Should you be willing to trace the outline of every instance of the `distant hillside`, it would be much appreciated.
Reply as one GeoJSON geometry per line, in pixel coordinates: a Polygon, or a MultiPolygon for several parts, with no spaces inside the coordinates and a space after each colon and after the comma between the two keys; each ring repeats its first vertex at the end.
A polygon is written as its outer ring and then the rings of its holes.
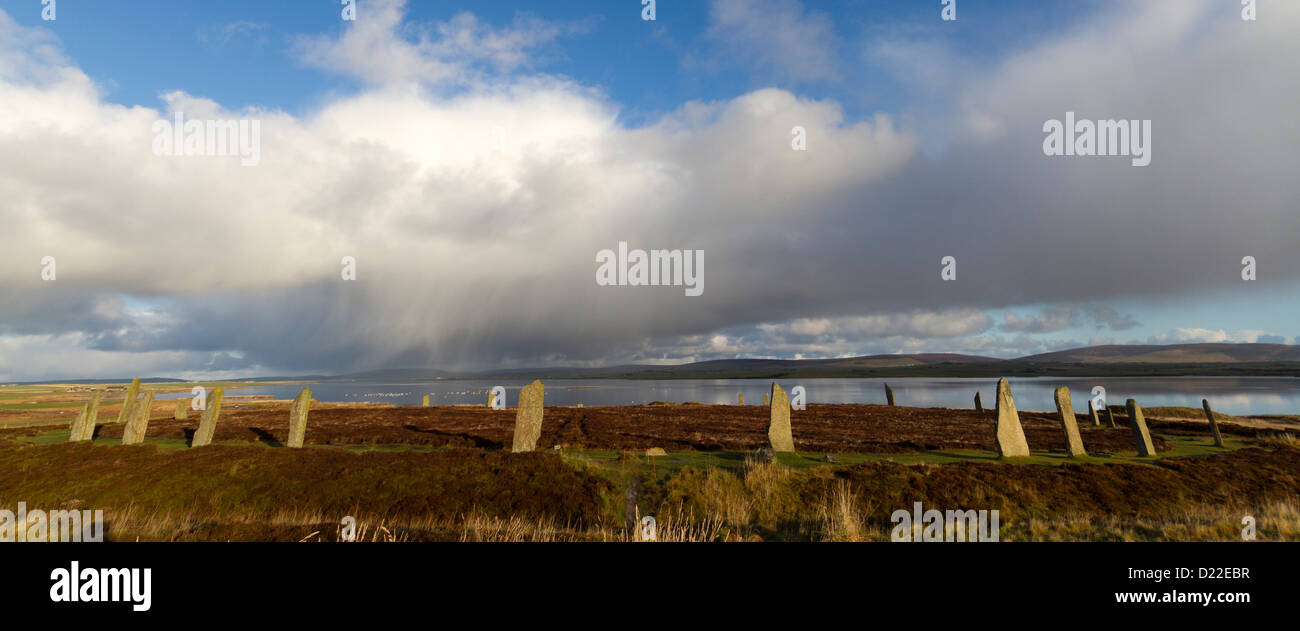
{"type": "Polygon", "coordinates": [[[1300,362],[1300,346],[1279,344],[1198,343],[1194,344],[1155,345],[1111,345],[1087,347],[1023,357],[1013,361],[1032,363],[1044,363],[1111,364],[1115,363],[1180,364],[1255,362],[1300,362]]]}
{"type": "MultiPolygon", "coordinates": [[[[1175,345],[1114,345],[1089,347],[1006,360],[996,358],[955,354],[877,355],[847,358],[794,360],[748,359],[715,360],[672,366],[626,366],[615,369],[569,373],[565,376],[591,378],[612,377],[634,379],[741,378],[959,377],[1042,376],[1300,376],[1300,347],[1280,344],[1179,344],[1175,345]]],[[[533,371],[542,376],[545,370],[533,371]]]]}
{"type": "Polygon", "coordinates": [[[648,366],[630,366],[621,368],[638,371],[673,370],[689,370],[693,372],[727,372],[740,369],[751,370],[779,370],[821,368],[888,368],[911,367],[938,364],[966,364],[993,363],[1005,361],[997,358],[954,354],[931,353],[906,355],[900,354],[863,356],[843,358],[785,360],[775,359],[740,359],[712,360],[673,366],[652,367],[648,366]]]}
{"type": "MultiPolygon", "coordinates": [[[[427,368],[386,369],[334,376],[285,376],[236,379],[231,381],[424,381],[439,379],[734,379],[929,377],[1146,376],[1300,376],[1300,346],[1279,344],[1214,344],[1114,345],[1087,347],[1010,359],[943,353],[894,354],[824,359],[725,359],[674,365],[626,365],[596,368],[562,367],[517,368],[475,372],[456,372],[427,368]]],[[[65,379],[43,383],[122,383],[130,379],[65,379]]],[[[181,381],[172,379],[151,378],[145,382],[181,381]]]]}

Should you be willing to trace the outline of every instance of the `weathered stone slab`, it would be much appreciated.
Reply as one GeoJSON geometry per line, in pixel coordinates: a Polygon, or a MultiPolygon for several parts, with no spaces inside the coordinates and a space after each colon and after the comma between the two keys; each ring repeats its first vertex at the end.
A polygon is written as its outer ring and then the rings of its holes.
{"type": "Polygon", "coordinates": [[[192,439],[191,447],[199,447],[209,445],[214,436],[224,395],[224,388],[217,387],[207,394],[205,401],[205,408],[201,415],[199,426],[192,439]]]}
{"type": "Polygon", "coordinates": [[[1018,457],[1031,455],[1029,450],[1007,380],[1003,378],[997,383],[997,391],[996,408],[997,412],[996,441],[998,452],[1003,457],[1018,457]]]}
{"type": "Polygon", "coordinates": [[[117,424],[123,424],[134,418],[135,407],[140,388],[140,378],[135,378],[128,388],[125,396],[123,405],[119,413],[117,424]]]}
{"type": "Polygon", "coordinates": [[[1090,399],[1087,404],[1092,425],[1096,427],[1100,427],[1101,423],[1098,413],[1096,408],[1090,399]]]}
{"type": "Polygon", "coordinates": [[[183,398],[181,399],[177,399],[173,417],[174,421],[182,421],[187,420],[188,412],[190,401],[191,400],[183,398]]]}
{"type": "Polygon", "coordinates": [[[539,381],[535,381],[521,389],[518,399],[515,431],[513,436],[512,453],[518,453],[529,452],[535,450],[539,439],[543,421],[544,411],[544,385],[539,381]]]}
{"type": "Polygon", "coordinates": [[[1127,408],[1130,427],[1132,431],[1139,456],[1155,456],[1156,454],[1140,405],[1133,399],[1127,399],[1127,408]]]}
{"type": "Polygon", "coordinates": [[[648,457],[658,457],[667,456],[667,452],[663,448],[657,447],[651,447],[646,450],[645,455],[648,457]]]}
{"type": "Polygon", "coordinates": [[[122,440],[123,445],[142,443],[145,437],[152,410],[152,404],[156,394],[151,391],[146,393],[136,406],[135,416],[129,420],[124,428],[122,440]]]}
{"type": "Polygon", "coordinates": [[[884,385],[887,401],[888,406],[895,406],[895,401],[894,394],[891,387],[887,384],[884,385]]]}
{"type": "Polygon", "coordinates": [[[738,405],[744,406],[744,396],[741,392],[738,396],[738,405]]]}
{"type": "Polygon", "coordinates": [[[978,390],[975,394],[974,399],[975,410],[978,412],[982,412],[983,410],[981,398],[980,392],[979,394],[978,390]]]}
{"type": "Polygon", "coordinates": [[[769,408],[769,423],[767,430],[770,445],[775,452],[794,452],[795,448],[793,443],[790,419],[790,404],[786,391],[773,381],[772,385],[769,408]]]}
{"type": "Polygon", "coordinates": [[[1067,453],[1072,457],[1085,456],[1086,452],[1083,446],[1076,418],[1073,410],[1071,397],[1068,387],[1063,386],[1055,389],[1054,394],[1054,401],[1063,426],[1066,438],[1067,453]]]}
{"type": "Polygon", "coordinates": [[[1222,438],[1218,424],[1213,412],[1207,399],[1203,399],[1203,409],[1208,420],[1214,444],[1217,447],[1223,447],[1223,443],[1222,438]]]}
{"type": "Polygon", "coordinates": [[[311,401],[311,390],[304,386],[291,405],[290,412],[290,425],[287,446],[291,448],[300,448],[304,446],[309,409],[311,401]]]}
{"type": "Polygon", "coordinates": [[[1108,422],[1110,428],[1117,428],[1113,415],[1113,411],[1108,405],[1103,408],[1106,414],[1108,422]]]}
{"type": "Polygon", "coordinates": [[[430,403],[430,398],[427,394],[423,396],[422,403],[422,407],[429,407],[430,403]]]}
{"type": "Polygon", "coordinates": [[[71,426],[69,442],[75,442],[93,439],[94,432],[96,425],[97,417],[103,391],[95,390],[89,402],[85,404],[71,426]]]}
{"type": "Polygon", "coordinates": [[[768,406],[770,406],[770,395],[766,393],[765,392],[763,401],[763,405],[768,406]]]}

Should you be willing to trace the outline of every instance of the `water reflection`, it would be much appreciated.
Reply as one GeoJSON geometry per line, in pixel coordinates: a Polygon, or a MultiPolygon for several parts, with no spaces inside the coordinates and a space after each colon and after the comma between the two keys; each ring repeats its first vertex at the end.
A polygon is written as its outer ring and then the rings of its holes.
{"type": "MultiPolygon", "coordinates": [[[[1300,379],[1285,377],[1137,377],[1012,378],[1010,383],[1020,410],[1053,410],[1052,390],[1063,384],[1071,389],[1075,410],[1083,410],[1094,386],[1104,386],[1108,403],[1122,405],[1127,398],[1136,398],[1143,406],[1200,406],[1202,398],[1208,398],[1217,411],[1235,415],[1300,413],[1300,379]]],[[[547,405],[625,405],[660,401],[735,404],[740,393],[749,405],[761,404],[772,382],[765,379],[717,380],[545,380],[547,405]]],[[[975,391],[979,391],[986,409],[994,407],[996,378],[893,378],[889,379],[789,379],[779,382],[788,390],[795,385],[805,385],[809,403],[885,403],[883,383],[890,383],[899,406],[972,408],[975,391]]],[[[509,405],[514,406],[520,388],[532,380],[493,380],[487,381],[375,382],[325,382],[310,385],[317,400],[337,402],[363,401],[404,405],[420,405],[423,395],[429,394],[433,405],[469,404],[485,405],[491,386],[505,385],[509,405]]],[[[301,385],[249,387],[228,392],[232,395],[264,394],[283,399],[293,398],[301,385]]]]}

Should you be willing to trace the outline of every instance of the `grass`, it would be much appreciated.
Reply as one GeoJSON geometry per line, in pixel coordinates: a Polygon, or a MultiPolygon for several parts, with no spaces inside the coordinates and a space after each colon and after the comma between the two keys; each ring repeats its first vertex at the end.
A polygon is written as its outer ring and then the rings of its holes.
{"type": "Polygon", "coordinates": [[[300,521],[319,515],[336,524],[346,515],[376,517],[393,527],[417,532],[430,524],[453,521],[478,512],[488,518],[550,519],[582,529],[604,524],[603,499],[610,483],[568,466],[552,454],[510,454],[468,449],[451,449],[428,452],[355,452],[339,449],[276,449],[247,446],[225,446],[169,451],[153,446],[103,446],[80,443],[24,447],[11,444],[0,446],[0,506],[26,502],[32,507],[105,509],[109,539],[156,538],[206,540],[298,540],[308,533],[297,528],[320,525],[300,521]]]}
{"type": "Polygon", "coordinates": [[[928,508],[1001,511],[1002,540],[1240,540],[1241,516],[1254,515],[1261,540],[1300,540],[1300,453],[1294,436],[1282,432],[1255,441],[1232,435],[1221,450],[1199,435],[1162,435],[1172,448],[1157,458],[1140,458],[1132,453],[1072,459],[1062,453],[1034,452],[1030,457],[1005,460],[988,451],[951,449],[898,454],[837,453],[830,463],[823,454],[781,453],[769,464],[740,451],[683,451],[652,458],[639,451],[579,450],[516,455],[497,450],[438,448],[408,445],[312,445],[304,449],[271,448],[259,442],[227,443],[191,450],[182,439],[149,439],[141,446],[120,446],[117,438],[67,445],[68,429],[61,427],[0,440],[0,508],[21,501],[44,508],[104,508],[109,540],[241,540],[340,541],[342,516],[357,517],[357,541],[634,541],[638,532],[624,528],[625,491],[633,484],[639,489],[634,516],[655,515],[659,541],[748,541],[759,540],[888,541],[891,512],[921,500],[928,508]]]}
{"type": "MultiPolygon", "coordinates": [[[[1203,408],[1199,408],[1179,406],[1156,406],[1143,408],[1144,416],[1152,418],[1161,418],[1184,419],[1203,421],[1206,419],[1203,408]]],[[[1237,418],[1214,410],[1215,421],[1231,421],[1237,418]]],[[[1121,406],[1112,406],[1121,413],[1126,414],[1126,409],[1121,406]]]]}
{"type": "MultiPolygon", "coordinates": [[[[969,449],[946,449],[904,453],[877,454],[867,453],[835,453],[835,463],[826,462],[826,454],[796,453],[778,453],[777,461],[788,468],[842,467],[882,461],[912,465],[927,464],[931,465],[976,462],[1025,465],[1106,464],[1149,464],[1158,459],[1140,457],[1135,453],[1118,453],[1108,457],[1092,456],[1072,458],[1061,452],[1033,451],[1029,457],[1005,459],[990,451],[969,449]]],[[[738,470],[743,468],[748,452],[722,450],[716,451],[674,451],[659,457],[648,457],[643,454],[613,450],[590,449],[565,451],[561,453],[566,461],[601,473],[614,479],[624,479],[630,476],[656,476],[673,474],[686,467],[738,470]]],[[[1173,448],[1161,454],[1161,458],[1206,456],[1248,447],[1248,441],[1229,436],[1224,438],[1224,448],[1216,448],[1208,437],[1172,435],[1161,435],[1173,448]]],[[[431,452],[428,446],[397,444],[359,445],[313,445],[319,449],[336,449],[354,452],[431,452]]],[[[63,427],[16,438],[20,442],[38,445],[53,445],[67,442],[69,429],[63,427]]],[[[164,450],[181,450],[190,447],[183,439],[147,438],[145,443],[164,450]]],[[[120,438],[102,438],[92,441],[96,445],[120,445],[120,438]]],[[[228,445],[266,447],[259,441],[217,443],[228,445]]],[[[1269,438],[1270,443],[1285,442],[1285,438],[1269,438]]],[[[1113,431],[1129,432],[1129,428],[1119,428],[1113,431]]]]}

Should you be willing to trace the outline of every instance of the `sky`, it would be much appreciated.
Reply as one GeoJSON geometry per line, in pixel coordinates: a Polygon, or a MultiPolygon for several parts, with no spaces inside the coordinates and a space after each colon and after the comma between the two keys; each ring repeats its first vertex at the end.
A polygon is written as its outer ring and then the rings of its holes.
{"type": "Polygon", "coordinates": [[[0,1],[0,381],[159,376],[190,378],[345,373],[406,366],[452,370],[683,362],[738,357],[809,358],[944,351],[1006,358],[1105,343],[1300,342],[1300,225],[1296,103],[1300,102],[1300,2],[1258,0],[1254,20],[1243,20],[1240,0],[1067,1],[956,0],[956,20],[943,20],[941,0],[660,0],[650,21],[640,0],[525,2],[357,0],[352,21],[339,1],[57,0],[52,21],[41,0],[0,1]],[[702,253],[700,296],[674,286],[604,286],[597,281],[601,251],[620,245],[702,253]],[[1127,156],[1047,155],[1047,123],[1074,119],[1150,121],[1149,165],[1136,167],[1127,156]],[[160,147],[160,122],[240,121],[257,129],[243,155],[176,155],[160,147]],[[1246,256],[1254,258],[1254,280],[1242,279],[1246,256]]]}

